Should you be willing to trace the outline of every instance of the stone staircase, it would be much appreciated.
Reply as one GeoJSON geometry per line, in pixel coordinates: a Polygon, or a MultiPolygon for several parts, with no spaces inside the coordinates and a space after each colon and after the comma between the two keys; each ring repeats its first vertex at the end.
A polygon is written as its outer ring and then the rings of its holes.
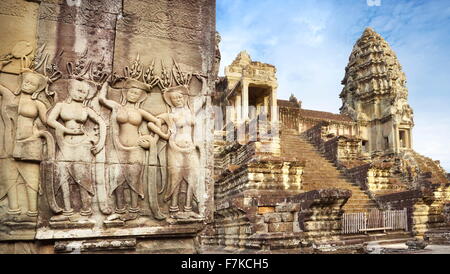
{"type": "Polygon", "coordinates": [[[347,189],[352,191],[352,196],[344,206],[345,213],[364,212],[377,207],[375,202],[358,186],[354,184],[343,175],[337,168],[332,161],[329,160],[316,149],[313,144],[303,137],[297,134],[286,133],[281,135],[281,152],[284,157],[294,157],[300,160],[305,160],[306,164],[302,178],[302,190],[307,191],[320,189],[335,188],[347,189]]]}

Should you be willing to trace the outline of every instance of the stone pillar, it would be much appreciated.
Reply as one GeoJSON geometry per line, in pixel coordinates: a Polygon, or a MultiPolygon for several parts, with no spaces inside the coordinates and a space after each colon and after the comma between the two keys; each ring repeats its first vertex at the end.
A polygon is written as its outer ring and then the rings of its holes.
{"type": "Polygon", "coordinates": [[[396,135],[395,124],[394,127],[392,131],[389,135],[390,143],[390,149],[395,152],[396,150],[397,145],[396,144],[396,135]]]}
{"type": "Polygon", "coordinates": [[[247,121],[249,118],[249,99],[248,101],[249,95],[249,91],[248,89],[249,83],[245,81],[242,81],[242,121],[247,121]]]}
{"type": "Polygon", "coordinates": [[[264,99],[264,104],[263,102],[264,107],[264,111],[265,111],[267,115],[269,111],[269,104],[270,106],[269,100],[270,102],[269,96],[265,96],[264,99]]]}
{"type": "Polygon", "coordinates": [[[395,138],[394,149],[396,153],[399,153],[400,151],[400,145],[399,130],[398,125],[394,125],[394,134],[395,138]]]}
{"type": "Polygon", "coordinates": [[[242,118],[242,107],[241,109],[242,103],[241,96],[239,93],[235,98],[235,106],[236,122],[239,124],[241,122],[242,118]]]}
{"type": "Polygon", "coordinates": [[[271,122],[274,123],[278,122],[278,111],[277,100],[277,96],[276,87],[272,87],[271,96],[271,122]]]}
{"type": "Polygon", "coordinates": [[[411,127],[408,131],[408,135],[409,147],[411,150],[413,147],[413,140],[412,129],[411,127]]]}
{"type": "Polygon", "coordinates": [[[411,148],[410,141],[410,131],[411,130],[407,129],[402,130],[404,131],[404,148],[411,148]]]}

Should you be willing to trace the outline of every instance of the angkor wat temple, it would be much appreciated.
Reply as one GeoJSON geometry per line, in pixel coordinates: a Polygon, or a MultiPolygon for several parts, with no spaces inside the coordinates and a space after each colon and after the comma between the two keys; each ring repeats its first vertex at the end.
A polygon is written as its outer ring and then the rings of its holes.
{"type": "Polygon", "coordinates": [[[439,163],[413,150],[413,109],[409,106],[406,79],[399,61],[388,43],[371,28],[365,29],[351,51],[340,94],[342,106],[339,114],[306,109],[293,94],[289,100],[278,100],[276,67],[253,59],[243,50],[225,70],[225,76],[219,78],[220,38],[215,27],[215,0],[210,0],[3,0],[0,4],[0,131],[0,253],[227,253],[366,253],[367,242],[377,239],[418,239],[437,244],[450,244],[450,177],[439,163]]]}

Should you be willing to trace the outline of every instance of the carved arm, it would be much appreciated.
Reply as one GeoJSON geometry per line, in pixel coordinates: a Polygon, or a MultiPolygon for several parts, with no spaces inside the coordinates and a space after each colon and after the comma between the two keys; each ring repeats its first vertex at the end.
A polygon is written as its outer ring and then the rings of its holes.
{"type": "Polygon", "coordinates": [[[105,144],[106,137],[106,133],[107,129],[106,124],[100,116],[93,110],[88,108],[88,112],[89,118],[99,125],[99,140],[95,146],[92,153],[96,154],[102,150],[105,144]]]}
{"type": "Polygon", "coordinates": [[[105,82],[102,87],[99,94],[99,102],[109,108],[112,109],[118,106],[119,104],[116,102],[112,100],[110,100],[106,98],[108,87],[108,82],[105,82]]]}
{"type": "Polygon", "coordinates": [[[146,121],[152,122],[158,126],[159,127],[161,127],[162,121],[161,123],[161,119],[159,119],[146,111],[141,109],[139,109],[139,111],[143,117],[146,121]]]}
{"type": "Polygon", "coordinates": [[[37,100],[35,100],[36,102],[39,114],[39,117],[43,124],[46,124],[47,122],[47,116],[46,118],[47,109],[45,105],[41,102],[37,100]]]}

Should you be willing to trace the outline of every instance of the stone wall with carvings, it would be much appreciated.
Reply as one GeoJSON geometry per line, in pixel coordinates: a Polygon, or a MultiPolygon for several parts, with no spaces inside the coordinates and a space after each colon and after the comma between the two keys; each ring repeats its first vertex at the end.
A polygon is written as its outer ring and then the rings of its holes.
{"type": "MultiPolygon", "coordinates": [[[[129,252],[195,252],[195,236],[212,219],[213,171],[213,113],[211,103],[212,88],[217,77],[216,61],[215,0],[194,1],[168,0],[147,1],[83,0],[79,1],[49,0],[36,1],[8,0],[0,3],[1,38],[0,51],[0,118],[1,123],[0,154],[0,250],[7,253],[19,239],[37,253],[70,252],[75,242],[82,252],[118,250],[129,252]],[[112,236],[119,241],[119,246],[110,242],[112,236]]],[[[21,248],[14,245],[14,252],[20,253],[21,248]]]]}

